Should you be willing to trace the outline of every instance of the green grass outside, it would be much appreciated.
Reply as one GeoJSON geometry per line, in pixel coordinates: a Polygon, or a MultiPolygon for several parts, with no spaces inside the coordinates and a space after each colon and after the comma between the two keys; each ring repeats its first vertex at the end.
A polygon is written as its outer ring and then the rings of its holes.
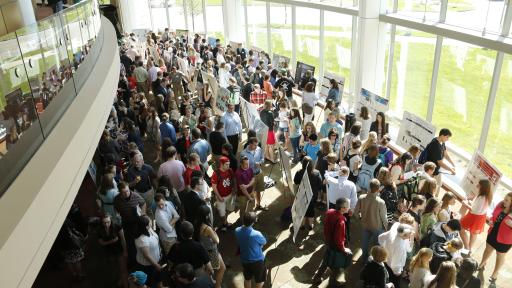
{"type": "MultiPolygon", "coordinates": [[[[455,12],[468,11],[474,9],[472,3],[465,0],[448,0],[448,9],[455,12]]],[[[410,11],[417,12],[421,12],[425,11],[425,5],[419,1],[415,1],[412,5],[410,11]]],[[[426,6],[426,12],[439,12],[440,8],[440,1],[438,5],[434,4],[429,1],[426,6]]],[[[403,11],[405,8],[405,3],[412,0],[398,0],[398,11],[403,11]]],[[[390,11],[392,6],[389,7],[390,11]]]]}

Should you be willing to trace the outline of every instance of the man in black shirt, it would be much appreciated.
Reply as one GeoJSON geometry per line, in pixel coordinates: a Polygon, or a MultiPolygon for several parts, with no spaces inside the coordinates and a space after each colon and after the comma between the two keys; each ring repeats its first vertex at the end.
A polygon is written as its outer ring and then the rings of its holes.
{"type": "Polygon", "coordinates": [[[185,195],[178,195],[183,198],[182,200],[185,212],[186,219],[194,224],[196,217],[197,213],[197,209],[201,206],[206,204],[199,195],[200,191],[200,185],[201,181],[205,181],[200,177],[192,177],[190,184],[190,191],[182,192],[185,195]]]}
{"type": "Polygon", "coordinates": [[[303,90],[307,83],[311,82],[314,84],[314,88],[316,88],[316,80],[312,74],[312,72],[311,70],[307,70],[305,74],[300,80],[300,84],[299,89],[302,90],[303,90]]]}
{"type": "Polygon", "coordinates": [[[194,228],[191,222],[185,221],[180,224],[179,230],[182,238],[184,239],[172,246],[167,256],[170,261],[175,265],[186,263],[188,263],[192,266],[196,273],[194,274],[198,275],[206,273],[213,276],[213,269],[210,262],[210,258],[206,249],[199,242],[192,239],[194,232],[194,228]]]}
{"type": "Polygon", "coordinates": [[[211,278],[205,275],[196,276],[193,269],[192,265],[187,263],[183,263],[176,266],[175,273],[175,283],[174,283],[177,287],[196,288],[212,288],[216,286],[211,279],[211,278]]]}
{"type": "Polygon", "coordinates": [[[222,147],[224,143],[227,143],[227,140],[224,135],[224,123],[220,121],[218,121],[215,126],[215,131],[211,132],[209,136],[209,142],[212,149],[212,157],[217,165],[218,164],[218,160],[222,153],[222,147]]]}
{"type": "Polygon", "coordinates": [[[253,91],[253,85],[250,81],[250,80],[249,76],[245,75],[244,77],[243,75],[243,80],[242,82],[244,83],[242,88],[241,90],[241,94],[242,98],[246,100],[248,102],[250,102],[250,96],[253,91]]]}
{"type": "Polygon", "coordinates": [[[439,131],[439,136],[433,139],[427,146],[424,153],[426,153],[424,161],[425,162],[429,161],[435,163],[436,168],[433,175],[436,180],[438,185],[435,195],[437,197],[439,193],[439,190],[442,185],[442,180],[440,172],[440,168],[446,169],[451,172],[451,174],[455,175],[455,165],[451,158],[446,149],[445,143],[449,140],[452,135],[451,130],[444,128],[439,131]],[[445,159],[452,165],[450,166],[444,161],[445,159]]]}
{"type": "Polygon", "coordinates": [[[278,77],[279,79],[275,82],[274,87],[282,91],[286,96],[289,100],[291,100],[293,96],[293,92],[292,90],[295,85],[295,84],[290,78],[286,76],[281,73],[278,73],[278,77]]]}
{"type": "MultiPolygon", "coordinates": [[[[131,164],[127,172],[127,182],[129,183],[129,187],[139,194],[146,202],[146,207],[152,207],[154,200],[154,192],[153,187],[157,187],[156,182],[157,176],[153,168],[149,165],[144,163],[143,157],[141,153],[139,152],[132,157],[131,164]]],[[[154,218],[152,210],[148,209],[148,214],[152,219],[154,218]]]]}

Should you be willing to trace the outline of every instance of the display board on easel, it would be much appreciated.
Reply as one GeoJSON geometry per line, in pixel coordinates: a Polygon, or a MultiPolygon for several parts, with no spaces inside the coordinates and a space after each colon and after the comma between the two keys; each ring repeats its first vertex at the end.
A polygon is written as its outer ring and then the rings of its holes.
{"type": "MultiPolygon", "coordinates": [[[[298,187],[291,210],[293,227],[293,241],[296,242],[296,237],[300,229],[301,225],[306,213],[308,207],[312,199],[313,194],[309,180],[308,174],[306,171],[303,175],[301,182],[298,187]]],[[[305,169],[307,172],[307,166],[305,169]]]]}
{"type": "Polygon", "coordinates": [[[477,186],[480,179],[488,179],[492,185],[491,190],[494,192],[500,180],[503,175],[490,161],[483,156],[480,152],[476,151],[468,165],[465,173],[460,184],[462,190],[466,192],[466,197],[469,199],[474,199],[478,193],[478,188],[477,186]]]}
{"type": "Polygon", "coordinates": [[[306,73],[309,69],[312,73],[312,75],[314,75],[315,69],[315,67],[311,65],[298,61],[297,62],[295,69],[295,79],[294,79],[296,84],[299,85],[302,78],[306,73]]]}
{"type": "Polygon", "coordinates": [[[406,148],[414,145],[418,145],[423,151],[426,147],[432,140],[435,136],[436,131],[436,127],[431,123],[414,114],[407,111],[404,111],[402,119],[400,126],[399,133],[396,142],[399,146],[406,148]]]}
{"type": "Polygon", "coordinates": [[[343,95],[344,85],[345,81],[345,77],[333,73],[325,72],[322,81],[320,91],[320,98],[317,104],[317,105],[321,107],[325,107],[327,97],[331,86],[330,82],[333,78],[338,84],[338,85],[340,96],[343,95]]]}
{"type": "Polygon", "coordinates": [[[283,172],[283,179],[285,183],[286,183],[292,194],[294,194],[293,187],[294,183],[293,182],[292,173],[291,175],[290,157],[285,152],[285,150],[280,146],[278,150],[281,167],[281,168],[283,172]]]}
{"type": "Polygon", "coordinates": [[[272,64],[274,69],[287,69],[289,68],[290,58],[288,57],[277,54],[274,53],[272,59],[272,64]]]}
{"type": "Polygon", "coordinates": [[[363,87],[360,92],[360,96],[358,101],[356,105],[356,109],[355,114],[358,115],[360,114],[361,107],[366,106],[370,112],[373,122],[376,118],[377,112],[387,112],[389,109],[389,100],[369,91],[363,87]]]}

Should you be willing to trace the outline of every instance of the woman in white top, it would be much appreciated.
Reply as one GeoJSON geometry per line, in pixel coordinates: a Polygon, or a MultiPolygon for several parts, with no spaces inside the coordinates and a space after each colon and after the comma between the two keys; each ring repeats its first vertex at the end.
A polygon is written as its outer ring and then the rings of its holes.
{"type": "Polygon", "coordinates": [[[155,221],[158,226],[160,230],[159,236],[162,242],[163,249],[165,254],[167,254],[172,246],[177,240],[177,235],[175,227],[176,222],[180,219],[180,217],[174,206],[172,202],[166,201],[164,195],[157,193],[155,199],[157,207],[155,213],[155,221]]]}
{"type": "Polygon", "coordinates": [[[158,235],[153,230],[151,227],[150,220],[147,216],[140,216],[137,225],[137,234],[138,236],[135,240],[136,252],[136,261],[139,265],[141,270],[148,275],[148,281],[147,283],[149,287],[157,287],[162,288],[161,272],[162,268],[159,263],[161,254],[158,235]]]}
{"type": "Polygon", "coordinates": [[[311,114],[306,114],[304,111],[304,123],[306,123],[312,121],[314,117],[314,108],[319,98],[317,94],[314,91],[314,85],[312,82],[308,82],[310,83],[307,83],[303,91],[302,99],[303,103],[303,104],[307,104],[313,108],[313,110],[311,114]]]}
{"type": "Polygon", "coordinates": [[[463,240],[464,246],[471,253],[477,238],[478,234],[482,233],[486,222],[486,218],[487,210],[489,206],[492,202],[493,194],[491,188],[491,182],[487,179],[481,179],[478,184],[479,191],[477,196],[472,203],[468,200],[467,203],[471,205],[471,211],[466,214],[461,220],[460,223],[462,228],[461,235],[461,239],[463,240]],[[467,230],[470,234],[468,243],[467,230]]]}
{"type": "Polygon", "coordinates": [[[372,120],[367,107],[362,105],[360,113],[357,118],[357,121],[361,122],[361,126],[362,126],[360,135],[360,139],[363,141],[367,139],[370,131],[370,128],[372,120]]]}
{"type": "Polygon", "coordinates": [[[386,262],[396,276],[400,276],[406,263],[407,253],[412,252],[413,240],[414,234],[413,229],[410,225],[404,224],[400,224],[396,223],[396,229],[393,227],[388,231],[380,235],[378,239],[379,244],[383,247],[389,252],[389,256],[386,262]]]}
{"type": "Polygon", "coordinates": [[[409,288],[422,288],[426,287],[426,282],[433,278],[429,268],[429,264],[433,256],[433,251],[429,248],[421,248],[415,256],[411,259],[409,271],[410,271],[411,275],[409,279],[410,281],[409,288]]]}
{"type": "Polygon", "coordinates": [[[219,67],[218,74],[219,72],[219,86],[226,88],[229,86],[229,80],[232,76],[229,72],[228,68],[225,62],[222,62],[219,67]]]}
{"type": "Polygon", "coordinates": [[[287,105],[288,104],[284,101],[283,101],[279,103],[279,107],[278,118],[275,120],[278,120],[278,130],[275,136],[276,140],[280,142],[281,133],[282,134],[284,134],[285,142],[284,146],[286,150],[289,145],[289,122],[290,124],[289,117],[289,113],[287,105]]]}
{"type": "Polygon", "coordinates": [[[453,213],[449,207],[456,204],[456,199],[453,193],[449,192],[446,192],[443,196],[441,202],[442,202],[441,209],[437,215],[439,223],[440,222],[446,222],[452,218],[454,211],[453,213]]]}

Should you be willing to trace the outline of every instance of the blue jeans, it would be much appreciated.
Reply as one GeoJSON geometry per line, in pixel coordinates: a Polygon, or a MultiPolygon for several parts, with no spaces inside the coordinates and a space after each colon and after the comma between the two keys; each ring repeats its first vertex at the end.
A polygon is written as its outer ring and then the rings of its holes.
{"type": "Polygon", "coordinates": [[[363,229],[362,232],[362,239],[361,243],[362,255],[363,263],[369,262],[368,261],[369,253],[369,249],[374,246],[379,244],[378,243],[378,236],[384,232],[384,230],[382,229],[370,230],[363,229]]]}
{"type": "Polygon", "coordinates": [[[292,147],[294,160],[297,160],[298,158],[299,151],[300,135],[299,137],[291,138],[290,139],[292,147]]]}

